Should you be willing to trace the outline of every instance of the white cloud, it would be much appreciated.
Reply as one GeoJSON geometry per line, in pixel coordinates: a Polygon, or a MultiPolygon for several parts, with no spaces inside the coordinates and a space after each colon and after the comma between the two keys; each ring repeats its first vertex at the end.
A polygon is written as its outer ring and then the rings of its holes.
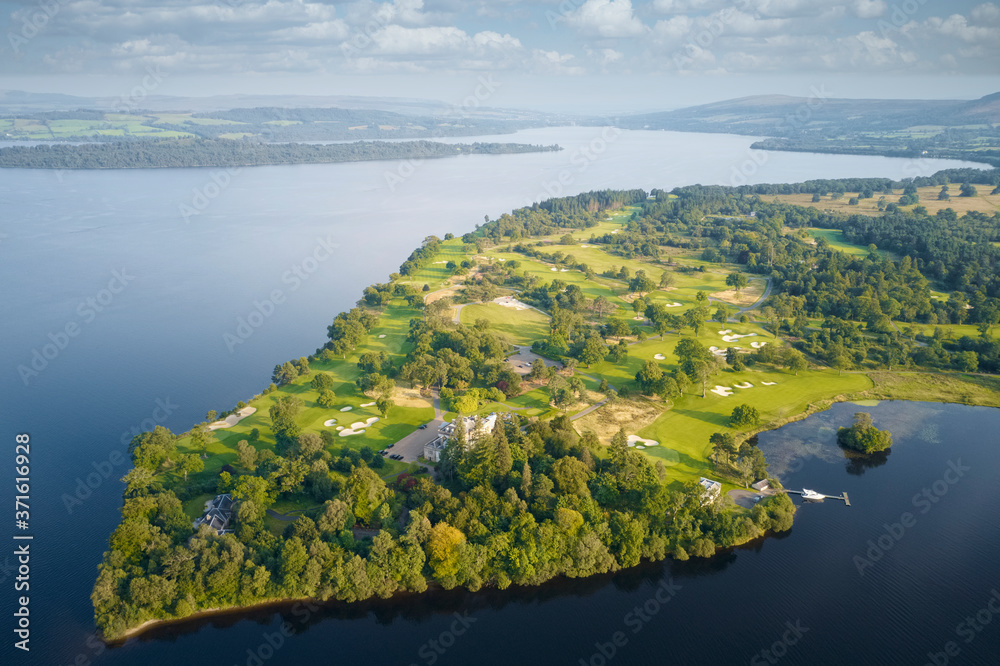
{"type": "Polygon", "coordinates": [[[563,54],[556,51],[548,51],[540,49],[535,49],[532,54],[532,62],[534,71],[544,74],[581,75],[586,73],[585,68],[568,64],[576,57],[571,54],[563,54]]]}
{"type": "Polygon", "coordinates": [[[298,26],[279,30],[273,33],[274,37],[281,41],[313,40],[334,41],[344,40],[350,33],[350,29],[343,20],[338,20],[310,23],[304,26],[298,26]]]}
{"type": "Polygon", "coordinates": [[[927,20],[926,25],[934,32],[940,35],[955,38],[967,43],[988,42],[996,42],[1000,36],[1000,30],[995,28],[970,25],[965,16],[954,14],[945,19],[934,17],[927,20]]]}
{"type": "Polygon", "coordinates": [[[647,28],[634,14],[631,0],[587,0],[578,9],[568,14],[565,19],[567,23],[585,34],[609,38],[618,38],[638,36],[646,32],[647,28]]]}
{"type": "Polygon", "coordinates": [[[522,48],[520,41],[510,36],[490,31],[479,33],[471,37],[464,31],[458,28],[449,26],[412,28],[395,25],[389,25],[371,35],[374,42],[373,53],[398,56],[458,53],[472,53],[488,51],[499,51],[522,48]]]}
{"type": "Polygon", "coordinates": [[[586,54],[602,65],[606,65],[617,62],[623,59],[625,55],[621,52],[610,48],[605,48],[601,49],[593,50],[588,49],[586,54]]]}
{"type": "Polygon", "coordinates": [[[733,4],[724,0],[654,0],[651,7],[656,11],[662,13],[676,13],[720,9],[733,4]]]}
{"type": "Polygon", "coordinates": [[[981,25],[1000,25],[1000,7],[992,3],[987,3],[978,6],[973,9],[970,15],[974,22],[981,25]]]}
{"type": "Polygon", "coordinates": [[[857,17],[865,19],[878,18],[885,14],[888,7],[884,0],[855,0],[852,6],[852,10],[857,17]]]}

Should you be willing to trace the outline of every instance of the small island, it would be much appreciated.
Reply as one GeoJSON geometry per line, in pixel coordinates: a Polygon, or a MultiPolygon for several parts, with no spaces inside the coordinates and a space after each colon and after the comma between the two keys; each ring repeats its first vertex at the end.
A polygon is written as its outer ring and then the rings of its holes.
{"type": "Polygon", "coordinates": [[[887,450],[892,444],[892,434],[887,430],[880,430],[874,426],[871,414],[864,412],[857,412],[854,416],[854,421],[851,427],[840,427],[837,433],[838,443],[843,447],[859,452],[869,454],[887,450]]]}
{"type": "MultiPolygon", "coordinates": [[[[846,215],[776,200],[775,193],[901,193],[905,188],[994,179],[998,173],[962,170],[904,182],[875,178],[733,188],[694,186],[664,190],[601,191],[554,199],[506,213],[463,236],[428,236],[387,280],[365,287],[357,306],[334,317],[315,353],[276,364],[267,388],[178,435],[160,427],[132,439],[121,522],[111,535],[92,595],[98,627],[107,640],[121,640],[156,622],[290,599],[355,601],[435,588],[501,588],[616,571],[649,560],[699,558],[791,527],[795,509],[752,436],[844,400],[911,399],[1000,406],[999,300],[992,290],[1000,263],[1000,213],[931,214],[917,207],[846,215]]],[[[892,441],[862,417],[851,431],[880,444],[892,441]]]]}

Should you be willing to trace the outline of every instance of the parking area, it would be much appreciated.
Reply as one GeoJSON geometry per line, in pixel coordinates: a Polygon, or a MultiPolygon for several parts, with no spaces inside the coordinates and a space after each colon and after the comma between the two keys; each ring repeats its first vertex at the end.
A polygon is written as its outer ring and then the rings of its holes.
{"type": "Polygon", "coordinates": [[[419,429],[398,441],[392,448],[388,449],[388,453],[402,455],[402,462],[416,462],[423,453],[424,446],[438,437],[439,434],[438,427],[444,423],[439,419],[428,422],[426,429],[419,429]]]}
{"type": "Polygon", "coordinates": [[[544,358],[530,351],[530,347],[524,346],[517,346],[518,352],[508,357],[507,361],[518,374],[525,375],[530,372],[531,366],[535,359],[541,359],[547,365],[558,369],[562,367],[561,363],[544,358]]]}

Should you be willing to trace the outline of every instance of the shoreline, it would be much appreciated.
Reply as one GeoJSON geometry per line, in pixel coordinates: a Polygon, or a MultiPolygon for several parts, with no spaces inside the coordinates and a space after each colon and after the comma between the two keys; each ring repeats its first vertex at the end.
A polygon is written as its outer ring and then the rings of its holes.
{"type": "MultiPolygon", "coordinates": [[[[993,390],[993,403],[984,400],[975,400],[973,395],[942,392],[934,396],[924,396],[914,393],[923,386],[909,378],[904,385],[910,394],[886,388],[885,383],[887,379],[909,375],[943,378],[972,386],[972,383],[962,380],[967,377],[982,377],[991,378],[1000,386],[1000,377],[970,373],[951,373],[920,371],[854,371],[854,373],[867,375],[873,386],[865,391],[838,395],[811,403],[800,413],[767,424],[762,428],[746,432],[746,439],[750,439],[762,432],[777,430],[786,425],[803,420],[815,414],[829,409],[833,404],[863,400],[922,402],[934,402],[944,404],[962,404],[1000,409],[1000,394],[993,390]]],[[[327,604],[331,601],[305,596],[290,598],[274,598],[243,606],[237,605],[199,610],[181,618],[151,619],[127,630],[119,637],[109,639],[96,631],[106,645],[120,645],[153,629],[219,615],[233,615],[266,608],[300,602],[314,602],[318,604],[327,604]]],[[[769,532],[723,548],[717,548],[715,554],[774,536],[769,532]]],[[[410,595],[424,594],[402,590],[393,594],[389,599],[410,595]]],[[[435,580],[428,580],[428,589],[443,589],[435,580]]],[[[640,564],[645,563],[664,560],[641,560],[640,564]]],[[[673,553],[668,553],[664,559],[673,557],[673,553]]],[[[355,604],[360,602],[341,602],[355,604]]]]}

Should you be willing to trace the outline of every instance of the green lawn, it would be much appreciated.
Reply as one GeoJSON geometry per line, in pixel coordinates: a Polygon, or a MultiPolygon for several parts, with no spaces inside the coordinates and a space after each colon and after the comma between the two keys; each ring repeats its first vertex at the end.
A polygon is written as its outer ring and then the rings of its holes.
{"type": "Polygon", "coordinates": [[[452,239],[441,244],[440,251],[431,264],[423,267],[411,275],[403,277],[400,282],[412,285],[419,289],[425,284],[429,285],[431,290],[435,290],[441,287],[453,274],[446,267],[447,262],[451,261],[457,264],[464,260],[471,259],[471,255],[466,252],[460,239],[452,239]]]}
{"type": "Polygon", "coordinates": [[[778,421],[803,412],[811,402],[868,389],[873,383],[863,374],[845,374],[840,376],[833,370],[803,371],[797,376],[785,371],[721,373],[710,379],[709,389],[717,385],[732,386],[738,383],[752,383],[753,389],[734,389],[734,395],[725,398],[708,391],[706,399],[693,390],[677,401],[673,408],[665,412],[650,425],[638,431],[638,436],[659,441],[661,446],[647,448],[645,452],[652,457],[664,460],[671,480],[688,481],[703,476],[711,477],[714,471],[709,459],[711,452],[709,437],[716,432],[730,432],[729,417],[735,405],[748,404],[759,409],[764,424],[778,421]],[[763,386],[763,381],[776,382],[775,386],[763,386]]]}
{"type": "MultiPolygon", "coordinates": [[[[405,306],[400,299],[388,307],[366,342],[345,360],[311,363],[311,373],[327,372],[333,375],[337,383],[334,390],[339,400],[334,408],[326,408],[317,404],[318,393],[310,387],[312,375],[301,377],[273,393],[261,396],[249,402],[258,411],[231,428],[217,430],[209,434],[208,458],[205,462],[205,471],[191,477],[197,479],[215,478],[224,464],[235,465],[237,444],[241,439],[249,439],[252,429],[259,429],[260,439],[253,444],[257,449],[274,448],[275,442],[270,429],[269,409],[280,396],[295,395],[304,402],[297,421],[303,432],[319,432],[333,429],[322,425],[327,419],[337,419],[337,425],[349,427],[352,422],[364,421],[373,415],[381,418],[361,435],[336,438],[332,453],[337,453],[343,445],[357,450],[364,446],[379,450],[411,433],[420,425],[433,419],[434,409],[429,403],[424,407],[395,406],[390,412],[387,419],[383,419],[374,406],[360,407],[374,400],[363,395],[353,382],[361,374],[356,362],[361,354],[370,351],[385,351],[396,356],[407,351],[406,339],[410,318],[420,316],[419,311],[405,306]],[[351,406],[351,411],[341,412],[340,407],[351,406]]],[[[379,474],[389,474],[406,469],[406,464],[388,460],[379,474]]],[[[183,452],[192,452],[189,436],[179,439],[178,448],[183,452]]]]}
{"type": "Polygon", "coordinates": [[[534,309],[518,310],[493,303],[465,305],[461,311],[460,318],[462,323],[468,326],[472,325],[478,320],[483,319],[489,322],[491,331],[500,333],[514,344],[523,345],[530,345],[533,341],[547,338],[549,331],[549,317],[534,309]]]}
{"type": "Polygon", "coordinates": [[[805,229],[814,239],[825,238],[831,248],[838,250],[851,255],[864,257],[868,256],[868,251],[867,247],[848,243],[843,237],[843,233],[838,229],[805,228],[805,229]]]}

